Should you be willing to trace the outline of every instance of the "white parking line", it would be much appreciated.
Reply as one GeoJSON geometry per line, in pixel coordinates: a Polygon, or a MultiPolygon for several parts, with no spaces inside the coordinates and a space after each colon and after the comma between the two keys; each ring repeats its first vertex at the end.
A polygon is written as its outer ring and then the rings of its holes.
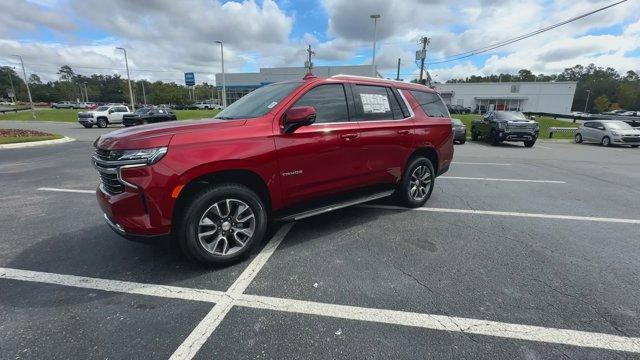
{"type": "Polygon", "coordinates": [[[385,205],[360,205],[360,207],[367,208],[374,208],[391,210],[420,211],[440,213],[453,213],[462,214],[485,215],[499,216],[539,218],[550,219],[586,221],[615,223],[636,224],[640,224],[640,219],[611,218],[583,216],[563,215],[532,213],[513,212],[493,211],[482,210],[464,209],[438,208],[425,208],[427,207],[409,209],[404,207],[385,205]]]}
{"type": "Polygon", "coordinates": [[[175,352],[171,356],[170,360],[188,360],[193,358],[222,321],[234,304],[233,298],[242,294],[246,289],[280,244],[293,225],[295,223],[287,223],[281,227],[278,231],[229,288],[226,293],[226,297],[222,302],[215,305],[212,309],[183,342],[175,352]]]}
{"type": "Polygon", "coordinates": [[[553,150],[552,148],[540,145],[539,145],[536,147],[541,148],[549,150],[553,150]]]}
{"type": "Polygon", "coordinates": [[[513,164],[507,163],[500,163],[480,162],[453,162],[451,164],[473,165],[479,165],[498,166],[510,166],[513,164]]]}
{"type": "Polygon", "coordinates": [[[36,189],[40,191],[59,192],[79,193],[94,194],[95,194],[95,190],[89,190],[73,189],[53,188],[45,187],[41,187],[41,188],[36,189]]]}
{"type": "MultiPolygon", "coordinates": [[[[640,353],[640,338],[619,336],[603,333],[590,332],[459,317],[454,317],[443,315],[361,307],[243,294],[232,294],[206,290],[118,281],[6,268],[0,268],[0,279],[8,279],[52,284],[108,291],[216,303],[214,307],[197,326],[173,355],[171,359],[191,359],[198,351],[231,308],[236,306],[344,319],[422,328],[443,331],[455,332],[521,340],[640,353]]],[[[248,277],[244,277],[238,284],[246,284],[248,277]]],[[[288,228],[280,234],[284,237],[288,228]]],[[[258,261],[264,266],[264,258],[258,261]]]]}
{"type": "Polygon", "coordinates": [[[541,180],[521,179],[495,178],[470,177],[446,176],[441,176],[437,178],[440,179],[466,180],[490,181],[514,182],[520,182],[539,183],[562,184],[566,184],[566,181],[548,180],[541,180]]]}

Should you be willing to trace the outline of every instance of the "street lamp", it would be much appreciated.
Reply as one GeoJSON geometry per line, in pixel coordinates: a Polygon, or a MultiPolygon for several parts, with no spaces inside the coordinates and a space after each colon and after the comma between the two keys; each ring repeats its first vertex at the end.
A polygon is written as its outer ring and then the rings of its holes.
{"type": "Polygon", "coordinates": [[[34,120],[36,119],[35,111],[33,103],[29,85],[22,57],[19,55],[11,55],[19,58],[21,63],[24,78],[27,89],[30,105],[32,111],[32,115],[34,120]]]}
{"type": "Polygon", "coordinates": [[[122,50],[124,54],[128,81],[129,92],[130,96],[131,110],[135,112],[135,107],[131,83],[127,56],[126,49],[121,47],[116,47],[117,50],[122,50]]]}
{"type": "Polygon", "coordinates": [[[587,97],[584,110],[584,113],[587,113],[587,110],[591,91],[590,89],[585,91],[587,91],[587,97]]]}
{"type": "Polygon", "coordinates": [[[374,15],[370,15],[370,18],[374,20],[373,44],[372,65],[372,76],[375,77],[376,75],[375,63],[376,55],[375,56],[376,50],[376,45],[377,25],[377,20],[382,16],[379,14],[372,14],[374,15]]]}
{"type": "Polygon", "coordinates": [[[221,57],[222,77],[222,89],[223,105],[222,103],[223,108],[226,108],[227,104],[226,93],[226,82],[225,77],[224,62],[224,58],[223,41],[219,40],[214,41],[219,44],[220,44],[221,53],[221,57]]]}
{"type": "Polygon", "coordinates": [[[83,82],[85,95],[85,101],[88,102],[89,102],[87,88],[87,82],[83,82]]]}

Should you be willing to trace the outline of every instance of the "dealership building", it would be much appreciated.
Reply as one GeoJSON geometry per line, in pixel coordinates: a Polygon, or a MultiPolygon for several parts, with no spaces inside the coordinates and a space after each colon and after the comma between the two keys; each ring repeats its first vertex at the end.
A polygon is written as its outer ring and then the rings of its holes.
{"type": "MultiPolygon", "coordinates": [[[[307,68],[303,67],[279,67],[275,68],[260,68],[259,72],[249,73],[225,73],[225,82],[227,103],[230,104],[250,92],[262,86],[276,82],[289,80],[302,79],[307,72],[307,68]]],[[[313,74],[319,77],[328,77],[339,74],[363,76],[371,76],[374,72],[374,67],[371,65],[357,65],[353,66],[318,66],[313,68],[313,74]]],[[[216,85],[219,92],[222,88],[222,74],[218,73],[216,75],[216,85]]]]}
{"type": "Polygon", "coordinates": [[[446,103],[452,105],[460,105],[471,108],[473,112],[483,111],[491,109],[530,112],[541,112],[563,114],[570,114],[577,83],[568,81],[566,82],[510,82],[488,83],[455,83],[435,84],[434,86],[446,103]]]}

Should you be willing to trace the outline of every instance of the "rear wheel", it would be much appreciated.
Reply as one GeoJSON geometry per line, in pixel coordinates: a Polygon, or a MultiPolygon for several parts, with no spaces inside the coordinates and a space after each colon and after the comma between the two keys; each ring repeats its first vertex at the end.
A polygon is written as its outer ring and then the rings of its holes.
{"type": "Polygon", "coordinates": [[[236,184],[216,184],[197,193],[189,202],[177,224],[177,239],[182,250],[187,257],[194,260],[215,264],[228,264],[236,261],[248,255],[251,249],[264,238],[267,228],[267,213],[263,202],[257,194],[247,187],[236,184]]]}
{"type": "Polygon", "coordinates": [[[578,133],[578,134],[575,135],[575,143],[578,143],[579,144],[583,142],[582,135],[578,133]]]}
{"type": "Polygon", "coordinates": [[[429,198],[432,192],[435,178],[435,174],[433,166],[430,160],[425,157],[414,157],[409,163],[405,170],[402,178],[396,189],[395,193],[402,205],[412,208],[420,207],[424,205],[429,198]]]}
{"type": "Polygon", "coordinates": [[[97,126],[100,128],[106,128],[108,125],[108,123],[106,119],[104,118],[100,118],[98,119],[97,120],[97,126]]]}
{"type": "Polygon", "coordinates": [[[603,146],[607,147],[611,145],[611,141],[609,137],[607,136],[606,136],[602,138],[601,143],[603,146]]]}

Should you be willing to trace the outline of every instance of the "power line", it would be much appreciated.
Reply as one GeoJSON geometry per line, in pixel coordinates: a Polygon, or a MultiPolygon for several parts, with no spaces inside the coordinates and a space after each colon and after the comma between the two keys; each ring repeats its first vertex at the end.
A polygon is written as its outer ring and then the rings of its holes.
{"type": "Polygon", "coordinates": [[[623,0],[572,18],[563,21],[519,36],[483,47],[437,59],[427,63],[431,65],[455,61],[466,58],[492,50],[504,46],[511,44],[556,28],[605,10],[618,5],[627,1],[628,0],[623,0]]]}

